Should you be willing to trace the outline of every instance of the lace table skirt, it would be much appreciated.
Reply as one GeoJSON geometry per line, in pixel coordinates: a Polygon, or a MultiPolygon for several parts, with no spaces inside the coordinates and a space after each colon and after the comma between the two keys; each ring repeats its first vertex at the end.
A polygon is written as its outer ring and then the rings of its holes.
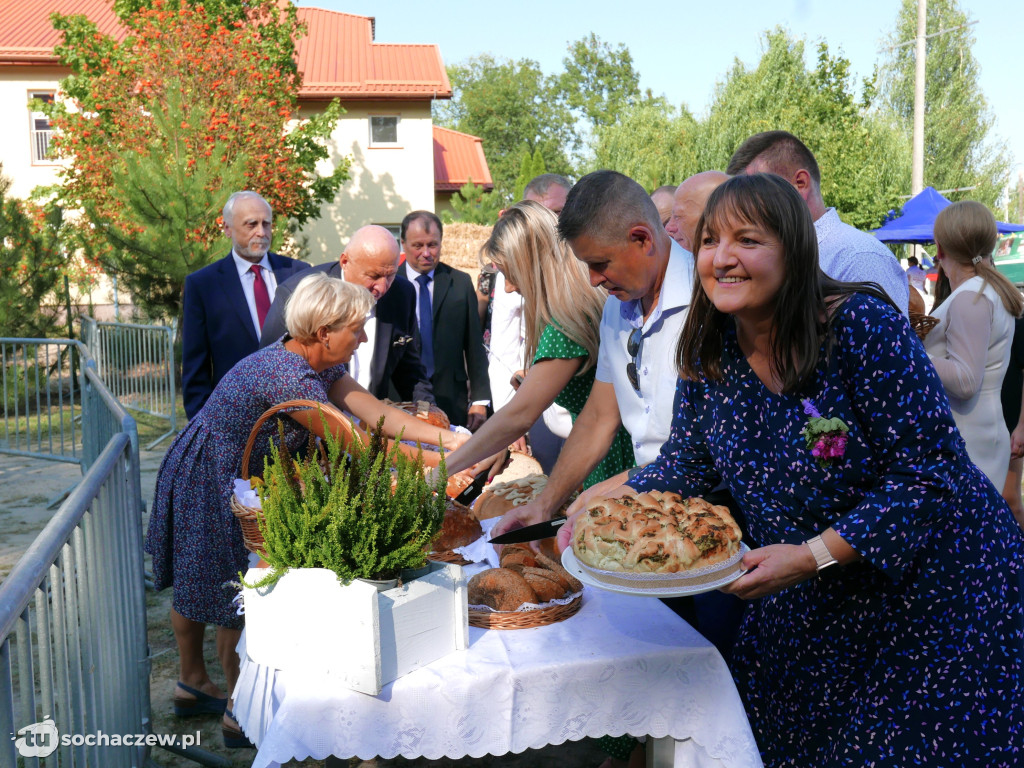
{"type": "Polygon", "coordinates": [[[449,655],[386,686],[377,697],[350,691],[323,676],[289,674],[258,665],[246,657],[244,632],[240,643],[241,675],[235,691],[234,712],[249,737],[260,746],[252,768],[267,768],[297,758],[421,756],[432,759],[505,754],[590,737],[629,734],[676,739],[676,765],[727,768],[759,768],[762,764],[742,706],[725,663],[712,645],[658,600],[624,596],[587,587],[581,612],[564,622],[532,629],[505,631],[470,628],[470,648],[449,655]]]}

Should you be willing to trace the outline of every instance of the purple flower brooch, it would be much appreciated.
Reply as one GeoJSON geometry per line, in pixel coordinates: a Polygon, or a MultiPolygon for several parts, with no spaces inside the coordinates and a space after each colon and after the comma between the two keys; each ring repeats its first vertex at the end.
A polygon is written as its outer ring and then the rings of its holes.
{"type": "Polygon", "coordinates": [[[841,459],[845,451],[849,428],[840,418],[824,418],[810,399],[802,399],[804,413],[810,416],[805,426],[801,431],[801,435],[805,438],[807,446],[821,467],[830,467],[835,459],[841,459]]]}

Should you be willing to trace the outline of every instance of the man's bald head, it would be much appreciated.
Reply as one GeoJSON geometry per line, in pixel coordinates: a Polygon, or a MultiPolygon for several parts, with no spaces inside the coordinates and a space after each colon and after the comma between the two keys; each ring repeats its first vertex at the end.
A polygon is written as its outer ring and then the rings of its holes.
{"type": "Polygon", "coordinates": [[[699,173],[686,179],[674,192],[672,214],[665,228],[676,242],[693,253],[696,246],[693,241],[697,225],[706,203],[712,192],[721,184],[730,178],[728,174],[714,170],[699,173]]]}
{"type": "Polygon", "coordinates": [[[652,200],[657,208],[661,217],[663,225],[667,225],[669,219],[672,211],[674,199],[674,194],[677,188],[675,185],[664,185],[654,190],[650,195],[652,200]]]}
{"type": "Polygon", "coordinates": [[[357,230],[339,259],[342,270],[342,276],[345,281],[363,286],[372,293],[375,300],[379,300],[389,289],[397,273],[400,251],[396,238],[386,229],[377,225],[368,225],[357,230]]]}

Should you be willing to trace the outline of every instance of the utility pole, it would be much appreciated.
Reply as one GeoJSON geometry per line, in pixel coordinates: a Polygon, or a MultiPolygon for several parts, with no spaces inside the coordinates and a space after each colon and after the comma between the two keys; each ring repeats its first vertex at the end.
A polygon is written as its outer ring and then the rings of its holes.
{"type": "Polygon", "coordinates": [[[924,136],[925,90],[926,70],[926,30],[927,4],[926,0],[917,0],[918,17],[917,23],[914,114],[912,158],[912,195],[916,195],[923,190],[924,136]]]}

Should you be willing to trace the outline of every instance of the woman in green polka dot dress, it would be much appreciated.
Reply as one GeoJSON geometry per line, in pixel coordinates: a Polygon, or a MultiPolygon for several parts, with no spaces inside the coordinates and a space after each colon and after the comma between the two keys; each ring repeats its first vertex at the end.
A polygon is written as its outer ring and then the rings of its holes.
{"type": "MultiPolygon", "coordinates": [[[[481,261],[490,262],[504,275],[507,292],[518,291],[523,297],[526,360],[533,360],[514,397],[476,432],[471,439],[446,457],[448,473],[458,472],[498,452],[526,433],[553,402],[569,411],[574,421],[586,402],[594,381],[599,341],[599,325],[606,294],[590,284],[587,267],[577,260],[557,234],[557,220],[554,214],[536,202],[523,201],[504,212],[481,250],[481,261]]],[[[627,433],[621,427],[606,457],[584,481],[584,488],[632,467],[635,462],[627,433]]]]}

